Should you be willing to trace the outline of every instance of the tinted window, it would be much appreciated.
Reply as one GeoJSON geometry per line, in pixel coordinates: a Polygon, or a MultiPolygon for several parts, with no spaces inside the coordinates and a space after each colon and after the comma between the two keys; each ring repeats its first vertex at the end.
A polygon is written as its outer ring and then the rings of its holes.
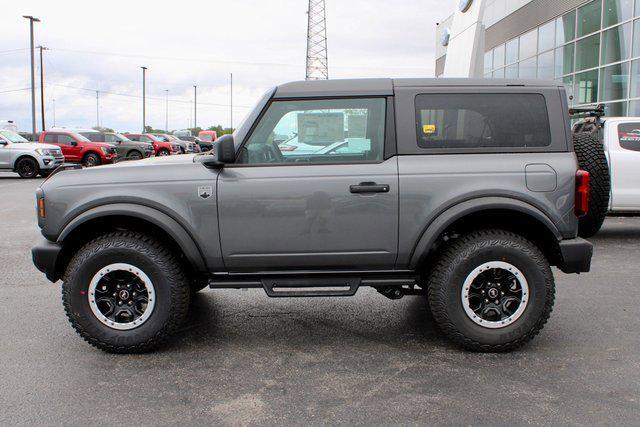
{"type": "Polygon", "coordinates": [[[46,135],[45,133],[44,142],[47,143],[58,143],[58,141],[57,134],[47,133],[46,135]]]}
{"type": "Polygon", "coordinates": [[[148,143],[154,142],[148,137],[143,135],[138,137],[139,138],[138,141],[143,142],[150,142],[148,143]]]}
{"type": "Polygon", "coordinates": [[[384,98],[313,100],[297,101],[277,101],[272,103],[254,131],[243,149],[240,159],[242,163],[253,163],[339,162],[378,161],[383,157],[386,101],[384,98]]]}
{"type": "Polygon", "coordinates": [[[640,121],[635,123],[631,123],[621,124],[618,127],[618,134],[620,145],[623,148],[627,150],[640,151],[640,121]]]}
{"type": "Polygon", "coordinates": [[[74,140],[70,135],[64,134],[59,134],[57,137],[59,145],[60,144],[70,145],[74,140]]]}
{"type": "Polygon", "coordinates": [[[140,136],[136,135],[130,135],[132,134],[128,135],[127,134],[127,138],[131,140],[132,141],[139,141],[141,140],[140,136]]]}
{"type": "Polygon", "coordinates": [[[551,142],[549,120],[544,97],[538,94],[431,94],[416,96],[418,144],[420,148],[431,149],[467,149],[493,147],[506,147],[517,148],[549,146],[551,142]]]}

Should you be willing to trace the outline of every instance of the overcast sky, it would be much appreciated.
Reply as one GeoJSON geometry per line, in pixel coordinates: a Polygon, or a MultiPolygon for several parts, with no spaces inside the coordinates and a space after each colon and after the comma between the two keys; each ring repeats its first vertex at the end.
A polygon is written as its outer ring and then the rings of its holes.
{"type": "MultiPolygon", "coordinates": [[[[164,129],[165,117],[165,90],[169,90],[169,129],[180,129],[189,126],[192,120],[193,85],[198,84],[198,103],[197,124],[203,127],[215,124],[229,125],[229,73],[234,75],[234,124],[238,123],[260,94],[273,85],[288,81],[304,79],[307,17],[307,0],[230,0],[165,2],[112,0],[108,2],[28,0],[4,2],[0,19],[0,119],[14,119],[21,130],[30,130],[30,101],[29,82],[28,22],[21,15],[34,15],[43,21],[35,24],[36,42],[51,49],[44,52],[45,86],[45,113],[48,128],[53,124],[54,98],[56,126],[96,126],[96,90],[100,92],[100,125],[121,130],[138,130],[142,121],[142,78],[140,66],[147,66],[147,124],[164,129]]],[[[456,0],[327,0],[329,71],[331,78],[360,77],[431,77],[434,71],[435,24],[452,13],[456,0]]]]}

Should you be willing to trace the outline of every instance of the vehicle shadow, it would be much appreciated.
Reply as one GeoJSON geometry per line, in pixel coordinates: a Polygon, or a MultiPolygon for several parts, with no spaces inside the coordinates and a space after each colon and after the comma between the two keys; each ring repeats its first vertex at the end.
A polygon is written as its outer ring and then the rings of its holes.
{"type": "Polygon", "coordinates": [[[451,348],[450,344],[439,331],[430,312],[426,298],[421,296],[407,296],[397,301],[391,301],[381,296],[367,294],[367,299],[346,303],[339,301],[334,305],[327,299],[320,304],[309,301],[298,303],[299,299],[280,300],[276,301],[259,297],[257,303],[246,300],[246,305],[233,302],[230,310],[230,299],[221,301],[216,298],[216,290],[195,294],[186,322],[165,347],[169,351],[179,350],[185,347],[197,346],[199,351],[209,351],[224,342],[226,346],[240,343],[243,347],[262,348],[266,342],[286,348],[317,346],[341,346],[345,343],[352,345],[380,345],[403,346],[407,344],[451,348]],[[370,298],[381,298],[373,303],[370,298]]]}

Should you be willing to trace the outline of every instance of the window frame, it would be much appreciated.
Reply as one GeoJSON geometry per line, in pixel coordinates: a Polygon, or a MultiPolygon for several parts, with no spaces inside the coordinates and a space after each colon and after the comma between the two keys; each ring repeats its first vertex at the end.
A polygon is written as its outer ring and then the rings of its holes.
{"type": "Polygon", "coordinates": [[[234,163],[229,163],[224,165],[225,168],[257,167],[316,166],[341,165],[354,165],[381,164],[397,154],[396,139],[394,97],[385,95],[364,95],[360,96],[337,96],[270,98],[256,119],[252,124],[244,139],[237,146],[234,163]],[[383,134],[383,156],[381,160],[358,161],[330,162],[305,162],[283,163],[237,163],[238,160],[245,146],[251,138],[257,127],[264,117],[273,103],[280,102],[311,101],[352,100],[358,99],[385,99],[385,126],[383,134]]]}

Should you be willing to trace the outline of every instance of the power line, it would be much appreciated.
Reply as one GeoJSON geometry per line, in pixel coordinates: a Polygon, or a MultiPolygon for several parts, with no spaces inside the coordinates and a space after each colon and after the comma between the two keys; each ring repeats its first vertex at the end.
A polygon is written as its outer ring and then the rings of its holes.
{"type": "Polygon", "coordinates": [[[15,89],[0,91],[0,93],[6,93],[22,91],[29,90],[32,88],[29,87],[25,88],[15,89]]]}
{"type": "MultiPolygon", "coordinates": [[[[114,92],[103,90],[99,90],[99,93],[138,99],[142,99],[143,97],[139,95],[127,94],[114,92]]],[[[54,86],[67,88],[85,91],[94,93],[98,90],[96,89],[80,87],[68,85],[56,84],[51,84],[54,86]]],[[[228,104],[223,104],[209,103],[198,101],[198,105],[205,105],[210,106],[223,107],[228,108],[228,104]]],[[[172,98],[168,98],[169,102],[173,102],[186,104],[190,104],[193,102],[190,100],[185,100],[172,98]]],[[[167,97],[154,97],[146,96],[146,99],[150,100],[165,101],[166,103],[167,97]]],[[[243,108],[251,108],[250,106],[240,105],[234,105],[234,107],[243,108]]]]}

